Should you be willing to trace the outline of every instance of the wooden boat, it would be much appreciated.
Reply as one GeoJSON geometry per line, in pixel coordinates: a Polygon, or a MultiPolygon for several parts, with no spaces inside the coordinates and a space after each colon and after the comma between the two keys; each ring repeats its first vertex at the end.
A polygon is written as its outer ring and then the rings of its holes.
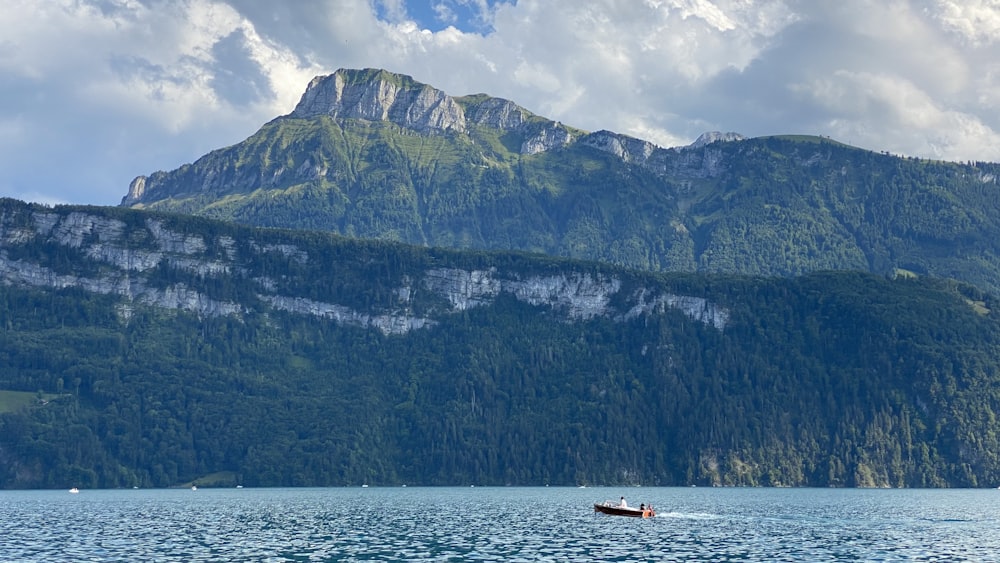
{"type": "Polygon", "coordinates": [[[610,501],[603,502],[594,504],[594,511],[600,513],[617,516],[648,518],[655,516],[655,512],[651,506],[642,508],[626,507],[622,507],[617,504],[610,501]]]}

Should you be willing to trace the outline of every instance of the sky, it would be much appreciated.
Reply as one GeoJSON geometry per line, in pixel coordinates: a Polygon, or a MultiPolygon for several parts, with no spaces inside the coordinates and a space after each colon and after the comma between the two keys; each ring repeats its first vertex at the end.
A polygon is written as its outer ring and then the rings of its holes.
{"type": "Polygon", "coordinates": [[[134,177],[179,167],[215,149],[239,143],[275,117],[291,113],[311,78],[345,68],[382,68],[410,76],[454,96],[481,93],[506,98],[535,113],[587,131],[610,130],[668,147],[687,145],[705,131],[737,132],[750,137],[777,134],[819,134],[876,152],[957,161],[1000,161],[1000,0],[291,0],[4,0],[0,16],[0,196],[47,203],[118,205],[134,177]]]}

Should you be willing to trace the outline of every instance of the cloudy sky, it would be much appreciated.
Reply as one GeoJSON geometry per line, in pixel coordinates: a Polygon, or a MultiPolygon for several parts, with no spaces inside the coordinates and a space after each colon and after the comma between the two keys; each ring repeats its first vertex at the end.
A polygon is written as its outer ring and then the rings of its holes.
{"type": "Polygon", "coordinates": [[[179,167],[214,149],[240,142],[272,118],[291,112],[311,77],[344,68],[378,67],[409,75],[455,96],[482,92],[506,98],[534,112],[586,130],[608,129],[668,146],[688,144],[704,131],[733,131],[752,136],[786,133],[821,134],[868,149],[929,158],[1000,161],[1000,0],[294,0],[4,0],[0,16],[0,196],[50,203],[119,204],[134,176],[179,167]]]}

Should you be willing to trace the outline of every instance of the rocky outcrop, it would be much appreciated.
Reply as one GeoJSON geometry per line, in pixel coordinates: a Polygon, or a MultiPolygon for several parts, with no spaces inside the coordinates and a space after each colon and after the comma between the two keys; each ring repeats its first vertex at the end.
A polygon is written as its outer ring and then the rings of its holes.
{"type": "Polygon", "coordinates": [[[127,194],[123,199],[121,203],[122,206],[130,206],[140,201],[144,196],[146,188],[147,176],[142,175],[135,178],[130,183],[127,194]]]}
{"type": "Polygon", "coordinates": [[[658,175],[680,180],[719,177],[726,169],[722,149],[711,145],[715,142],[728,142],[745,139],[741,135],[734,133],[704,133],[693,144],[683,147],[663,148],[642,140],[612,132],[603,130],[587,135],[579,140],[581,144],[613,154],[625,162],[649,170],[658,175]]]}
{"type": "Polygon", "coordinates": [[[732,132],[726,132],[726,133],[715,131],[703,133],[691,144],[684,148],[692,148],[693,149],[700,148],[716,142],[730,142],[746,140],[746,137],[738,133],[732,132]]]}
{"type": "Polygon", "coordinates": [[[530,116],[529,112],[510,101],[499,98],[488,97],[476,102],[466,102],[466,114],[468,122],[482,126],[506,131],[519,129],[524,125],[530,116]]]}
{"type": "Polygon", "coordinates": [[[335,74],[313,78],[290,117],[299,118],[311,118],[322,115],[328,115],[336,119],[360,119],[372,121],[390,121],[404,127],[420,130],[465,130],[465,116],[460,106],[449,96],[433,87],[415,82],[411,78],[382,71],[367,70],[358,72],[339,70],[335,74]]]}
{"type": "Polygon", "coordinates": [[[601,130],[588,135],[581,139],[581,144],[595,148],[599,150],[613,154],[624,161],[633,164],[645,165],[657,150],[665,150],[649,142],[605,130],[601,130]]]}
{"type": "Polygon", "coordinates": [[[574,272],[549,276],[535,276],[523,279],[505,277],[495,269],[484,270],[434,269],[426,272],[424,282],[427,289],[445,297],[456,312],[489,304],[503,292],[531,305],[548,307],[568,320],[583,320],[595,317],[609,317],[618,320],[628,320],[644,315],[663,313],[668,308],[677,309],[694,319],[721,330],[728,324],[728,311],[701,298],[654,292],[646,288],[640,288],[626,300],[632,306],[623,311],[611,306],[612,298],[617,297],[622,285],[621,279],[574,272]]]}
{"type": "Polygon", "coordinates": [[[374,328],[387,335],[394,334],[403,334],[413,330],[432,326],[437,323],[431,319],[403,314],[393,314],[389,313],[377,314],[364,313],[346,306],[320,302],[298,297],[293,297],[274,295],[260,295],[259,297],[277,309],[294,313],[311,315],[332,320],[340,324],[368,328],[374,328]]]}
{"type": "MultiPolygon", "coordinates": [[[[515,130],[526,134],[520,149],[521,154],[535,154],[571,143],[574,139],[569,129],[557,122],[541,120],[541,126],[528,124],[531,114],[508,100],[480,95],[456,100],[443,92],[406,76],[375,69],[355,70],[341,69],[330,75],[317,77],[312,80],[290,117],[305,118],[327,115],[337,119],[359,119],[373,121],[388,121],[404,127],[424,132],[450,130],[467,133],[467,123],[506,131],[515,130]]],[[[646,141],[606,131],[600,131],[581,138],[583,144],[614,154],[626,162],[665,172],[666,155],[656,153],[675,149],[664,149],[646,141]]],[[[729,142],[746,139],[738,133],[706,132],[690,145],[681,149],[697,149],[716,142],[729,142]]],[[[123,204],[141,199],[145,183],[141,177],[134,180],[123,204]]]]}
{"type": "MultiPolygon", "coordinates": [[[[428,85],[417,82],[410,77],[376,69],[354,70],[341,69],[330,75],[317,77],[312,80],[293,112],[286,117],[306,119],[324,115],[337,119],[357,119],[371,121],[385,121],[424,133],[450,131],[466,133],[470,124],[508,131],[518,131],[526,136],[521,148],[522,154],[533,154],[567,144],[574,138],[567,128],[557,122],[538,119],[529,124],[530,113],[508,100],[479,96],[456,99],[428,85]]],[[[144,182],[137,180],[132,182],[136,189],[134,198],[132,186],[124,202],[141,199],[144,182]]]]}
{"type": "Polygon", "coordinates": [[[527,135],[520,148],[520,154],[535,154],[551,150],[555,148],[569,144],[573,139],[569,131],[556,122],[542,127],[528,135],[527,135]]]}
{"type": "Polygon", "coordinates": [[[273,270],[264,275],[250,271],[249,265],[275,254],[295,265],[306,266],[320,260],[294,244],[237,240],[229,235],[179,231],[168,226],[164,220],[151,216],[128,222],[96,213],[62,209],[43,209],[25,205],[17,210],[10,204],[0,212],[0,283],[16,286],[55,289],[73,288],[122,298],[121,319],[128,321],[136,304],[189,311],[203,316],[240,315],[272,309],[327,319],[337,323],[376,330],[386,334],[401,334],[433,326],[446,316],[476,307],[491,305],[500,295],[510,295],[568,323],[600,317],[622,321],[675,308],[701,322],[722,330],[729,319],[726,311],[698,297],[676,295],[644,287],[622,297],[622,280],[616,276],[572,271],[533,275],[489,269],[435,268],[407,273],[398,287],[389,288],[395,297],[393,305],[365,309],[351,303],[324,302],[279,288],[309,285],[278,283],[292,274],[273,270]],[[188,279],[209,281],[207,286],[252,283],[256,288],[255,300],[240,302],[215,299],[191,282],[164,283],[163,268],[194,275],[188,279]],[[414,315],[412,296],[429,292],[448,305],[414,315]],[[54,248],[64,248],[67,256],[77,256],[73,267],[54,266],[48,258],[54,248]],[[45,250],[32,253],[31,247],[45,250]]]}

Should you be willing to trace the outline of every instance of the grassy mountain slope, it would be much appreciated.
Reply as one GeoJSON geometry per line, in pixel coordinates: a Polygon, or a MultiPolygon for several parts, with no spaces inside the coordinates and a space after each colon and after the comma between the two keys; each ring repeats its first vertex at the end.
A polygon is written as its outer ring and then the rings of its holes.
{"type": "Polygon", "coordinates": [[[0,417],[0,487],[94,487],[167,486],[220,476],[249,485],[450,484],[581,484],[892,486],[993,486],[1000,481],[1000,447],[993,423],[1000,406],[997,381],[1000,335],[993,298],[969,286],[929,279],[894,279],[858,273],[817,273],[791,279],[634,272],[606,265],[513,253],[455,252],[313,233],[254,229],[195,218],[118,209],[31,206],[7,200],[0,207],[0,355],[0,392],[36,393],[36,402],[10,402],[0,417]]]}
{"type": "MultiPolygon", "coordinates": [[[[463,127],[437,129],[381,120],[298,112],[273,120],[244,142],[210,153],[194,163],[143,178],[144,191],[125,198],[130,206],[190,213],[254,225],[325,230],[354,237],[394,240],[422,245],[476,249],[514,249],[602,261],[645,270],[787,275],[830,269],[860,270],[887,275],[899,270],[963,280],[993,291],[1000,289],[1000,201],[997,183],[1000,165],[925,161],[863,151],[822,137],[782,136],[721,142],[676,149],[661,149],[642,141],[607,132],[585,133],[520,110],[516,128],[500,118],[472,120],[505,101],[481,95],[453,99],[466,115],[463,127]],[[552,141],[538,149],[538,139],[552,141]]],[[[428,88],[413,81],[393,82],[383,73],[345,74],[360,88],[367,79],[372,90],[384,81],[394,88],[428,88]]]]}

